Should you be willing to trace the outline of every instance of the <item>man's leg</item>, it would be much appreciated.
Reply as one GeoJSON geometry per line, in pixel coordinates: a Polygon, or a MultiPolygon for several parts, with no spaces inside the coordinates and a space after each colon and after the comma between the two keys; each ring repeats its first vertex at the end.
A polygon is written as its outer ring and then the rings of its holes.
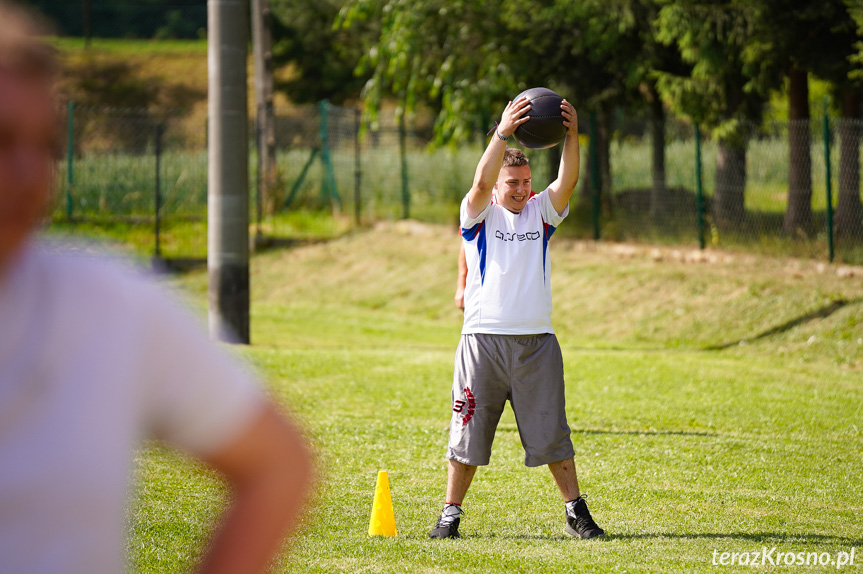
{"type": "Polygon", "coordinates": [[[470,485],[478,467],[467,465],[449,458],[448,480],[446,494],[446,503],[461,506],[465,495],[470,485]]]}
{"type": "Polygon", "coordinates": [[[567,522],[564,532],[575,538],[582,538],[586,539],[604,535],[604,530],[599,527],[592,518],[585,501],[581,498],[573,457],[556,462],[549,463],[548,466],[565,502],[565,510],[567,522]]]}
{"type": "Polygon", "coordinates": [[[446,503],[440,516],[434,528],[429,534],[430,538],[459,538],[458,527],[460,523],[460,517],[463,513],[461,506],[467,491],[477,470],[477,466],[468,465],[449,458],[448,479],[446,493],[446,503]]]}
{"type": "Polygon", "coordinates": [[[576,471],[573,458],[569,458],[558,462],[549,463],[548,467],[556,483],[565,502],[573,501],[580,497],[580,493],[576,471]]]}
{"type": "Polygon", "coordinates": [[[603,535],[604,531],[593,521],[585,501],[581,496],[574,461],[574,452],[570,436],[570,429],[566,420],[563,366],[562,356],[555,335],[513,338],[516,376],[512,388],[512,404],[525,453],[525,465],[530,466],[547,465],[564,499],[566,520],[565,533],[578,538],[590,538],[603,535]]]}
{"type": "Polygon", "coordinates": [[[450,433],[446,457],[449,461],[445,506],[429,536],[433,538],[457,538],[462,511],[461,504],[476,472],[477,466],[488,464],[496,428],[509,394],[507,363],[508,354],[504,337],[490,335],[466,334],[461,337],[456,354],[452,395],[452,415],[449,428],[450,433]]]}

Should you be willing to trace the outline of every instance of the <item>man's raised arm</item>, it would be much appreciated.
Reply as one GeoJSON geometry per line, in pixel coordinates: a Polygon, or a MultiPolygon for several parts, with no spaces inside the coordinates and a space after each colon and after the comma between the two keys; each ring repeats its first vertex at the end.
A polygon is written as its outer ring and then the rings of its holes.
{"type": "Polygon", "coordinates": [[[563,123],[567,127],[567,131],[559,169],[558,177],[549,187],[549,194],[551,202],[558,214],[563,214],[572,195],[579,177],[580,163],[580,152],[578,138],[578,122],[576,110],[569,102],[564,99],[561,105],[562,114],[565,119],[563,123]]]}
{"type": "Polygon", "coordinates": [[[473,184],[468,194],[467,211],[468,216],[472,218],[477,217],[488,205],[491,200],[491,194],[502,165],[504,152],[506,148],[506,141],[500,137],[509,138],[518,126],[529,120],[529,116],[522,116],[530,107],[530,101],[524,97],[517,101],[508,103],[502,115],[501,120],[477,167],[473,184]]]}

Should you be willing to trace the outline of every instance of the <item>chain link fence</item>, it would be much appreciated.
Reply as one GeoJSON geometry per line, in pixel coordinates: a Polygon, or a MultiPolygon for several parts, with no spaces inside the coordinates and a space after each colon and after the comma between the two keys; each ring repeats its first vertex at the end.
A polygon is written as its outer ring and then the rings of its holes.
{"type": "MultiPolygon", "coordinates": [[[[571,216],[560,232],[577,237],[727,248],[863,264],[863,218],[859,180],[861,120],[828,118],[765,125],[741,124],[721,138],[699,132],[687,124],[670,118],[659,131],[649,120],[619,118],[614,125],[605,125],[583,112],[581,175],[571,216]]],[[[457,148],[429,148],[431,134],[387,113],[375,124],[366,122],[359,110],[324,103],[276,111],[271,146],[263,152],[270,160],[261,164],[255,133],[250,133],[250,228],[259,241],[308,239],[334,236],[363,224],[405,218],[456,225],[459,203],[469,188],[485,139],[457,148]]],[[[68,157],[58,168],[59,192],[51,220],[55,231],[111,238],[149,256],[173,259],[202,259],[206,256],[207,162],[205,122],[181,113],[152,114],[147,111],[85,108],[68,106],[68,157]]],[[[538,192],[556,176],[559,150],[527,150],[538,192]]]]}
{"type": "Polygon", "coordinates": [[[333,106],[323,102],[319,105],[277,111],[275,125],[275,169],[269,179],[254,177],[261,188],[263,214],[259,215],[263,234],[279,236],[303,232],[290,224],[296,219],[290,212],[309,211],[319,214],[318,223],[342,228],[382,220],[413,218],[434,222],[456,223],[458,203],[469,188],[481,149],[464,150],[444,149],[428,150],[430,134],[424,134],[391,116],[373,124],[364,120],[358,109],[333,106]]]}
{"type": "Polygon", "coordinates": [[[615,131],[608,146],[609,166],[596,183],[590,171],[603,168],[602,161],[590,157],[603,154],[592,145],[582,161],[579,204],[575,210],[575,235],[613,240],[643,241],[746,250],[770,254],[809,257],[863,264],[863,216],[860,205],[860,120],[822,117],[818,119],[757,125],[742,123],[721,138],[696,133],[692,126],[669,120],[664,145],[654,146],[647,120],[615,131]]]}
{"type": "Polygon", "coordinates": [[[145,110],[126,110],[77,107],[70,103],[66,109],[67,139],[66,159],[58,167],[58,194],[51,217],[53,231],[108,239],[131,246],[137,252],[160,258],[187,259],[203,258],[206,254],[207,155],[205,147],[191,144],[201,136],[190,133],[207,127],[190,125],[181,113],[155,115],[145,110]]]}

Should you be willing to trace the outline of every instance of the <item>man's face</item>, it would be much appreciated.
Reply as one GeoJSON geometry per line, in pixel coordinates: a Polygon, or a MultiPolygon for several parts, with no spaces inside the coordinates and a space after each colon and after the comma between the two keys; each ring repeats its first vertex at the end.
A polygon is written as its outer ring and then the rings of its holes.
{"type": "Polygon", "coordinates": [[[0,270],[7,263],[38,224],[45,213],[51,197],[53,182],[53,167],[57,156],[59,132],[54,98],[50,85],[46,80],[28,78],[0,69],[0,270]]]}
{"type": "Polygon", "coordinates": [[[495,197],[498,204],[512,212],[519,213],[523,210],[529,197],[531,190],[531,171],[529,165],[514,167],[505,167],[501,168],[497,181],[494,188],[495,197]]]}

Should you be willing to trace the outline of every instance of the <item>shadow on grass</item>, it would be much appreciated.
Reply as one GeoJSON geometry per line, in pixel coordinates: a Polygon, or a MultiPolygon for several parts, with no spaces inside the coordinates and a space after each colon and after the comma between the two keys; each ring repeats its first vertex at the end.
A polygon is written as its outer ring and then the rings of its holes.
{"type": "MultiPolygon", "coordinates": [[[[741,532],[717,533],[658,533],[619,534],[607,533],[604,537],[592,539],[593,544],[613,541],[666,539],[673,540],[721,540],[744,541],[760,544],[811,543],[835,543],[855,547],[863,546],[863,539],[858,539],[841,536],[814,534],[797,534],[770,532],[745,533],[741,532]]],[[[467,541],[480,540],[568,541],[573,539],[563,534],[552,535],[548,534],[519,534],[509,535],[483,532],[474,534],[464,533],[459,540],[467,541]]],[[[418,535],[403,537],[421,540],[427,540],[427,536],[418,535]]]]}
{"type": "Polygon", "coordinates": [[[726,540],[739,540],[765,544],[776,542],[784,543],[789,542],[805,543],[814,542],[828,542],[839,543],[851,546],[858,546],[863,545],[863,539],[858,539],[842,536],[814,534],[799,534],[768,532],[745,533],[741,532],[717,533],[659,533],[627,534],[620,534],[608,533],[602,540],[610,541],[615,540],[632,540],[665,538],[676,540],[703,539],[726,540]]]}
{"type": "Polygon", "coordinates": [[[253,236],[254,246],[254,252],[259,253],[274,250],[292,249],[312,245],[330,242],[339,237],[304,237],[300,238],[284,237],[265,235],[253,236]]]}
{"type": "Polygon", "coordinates": [[[673,436],[690,436],[713,437],[718,436],[718,433],[698,431],[677,431],[667,430],[621,431],[594,429],[572,429],[571,432],[581,434],[596,434],[619,435],[646,436],[651,436],[655,435],[662,436],[668,435],[673,436]]]}
{"type": "MultiPolygon", "coordinates": [[[[641,436],[683,436],[712,437],[719,436],[719,434],[710,432],[698,431],[652,430],[618,430],[586,429],[572,428],[571,431],[574,434],[616,435],[641,436]]],[[[497,428],[497,432],[518,432],[516,424],[500,424],[497,428]]]]}
{"type": "MultiPolygon", "coordinates": [[[[454,540],[457,544],[460,541],[470,542],[472,540],[490,540],[513,541],[519,540],[528,541],[560,541],[571,540],[571,538],[563,534],[554,535],[542,534],[513,534],[509,535],[492,533],[462,533],[459,538],[454,540]]],[[[404,539],[413,540],[429,541],[428,536],[423,534],[401,536],[401,533],[399,536],[404,539]]],[[[451,539],[435,540],[431,543],[440,544],[453,543],[451,539]]]]}
{"type": "Polygon", "coordinates": [[[849,304],[860,302],[860,298],[851,300],[838,299],[824,306],[809,313],[802,315],[778,325],[749,338],[745,338],[741,340],[705,347],[704,349],[710,351],[724,350],[738,345],[753,342],[774,336],[788,331],[796,327],[814,320],[826,318],[849,304]]]}

